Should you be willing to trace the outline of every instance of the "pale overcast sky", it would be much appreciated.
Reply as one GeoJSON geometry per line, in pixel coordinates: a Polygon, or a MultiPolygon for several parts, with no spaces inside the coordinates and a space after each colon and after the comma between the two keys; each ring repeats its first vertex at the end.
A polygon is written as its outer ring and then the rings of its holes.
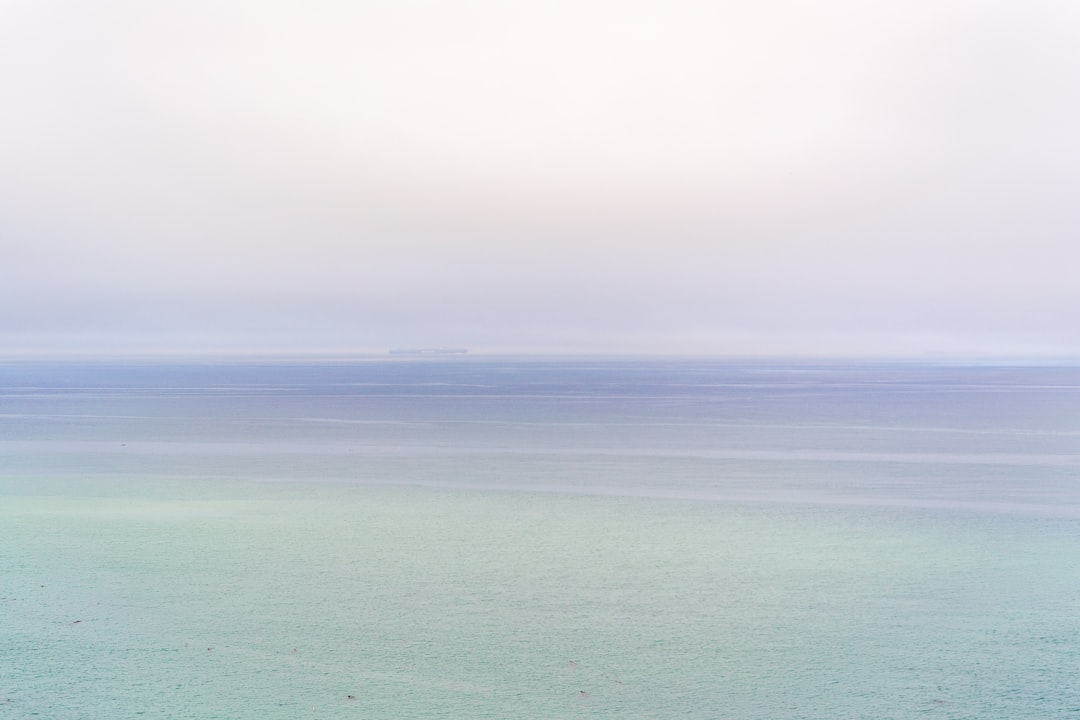
{"type": "Polygon", "coordinates": [[[398,346],[465,346],[477,351],[1080,355],[1080,4],[1074,0],[754,0],[303,0],[0,0],[0,354],[69,351],[379,351],[398,346]]]}

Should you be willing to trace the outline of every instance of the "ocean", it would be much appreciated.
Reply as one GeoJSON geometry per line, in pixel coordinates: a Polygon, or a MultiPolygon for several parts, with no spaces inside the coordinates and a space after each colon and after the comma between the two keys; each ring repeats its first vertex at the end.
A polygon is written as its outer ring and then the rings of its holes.
{"type": "Polygon", "coordinates": [[[0,718],[95,719],[461,718],[770,720],[1080,718],[1080,366],[684,359],[465,357],[246,360],[10,361],[0,363],[0,718]]]}

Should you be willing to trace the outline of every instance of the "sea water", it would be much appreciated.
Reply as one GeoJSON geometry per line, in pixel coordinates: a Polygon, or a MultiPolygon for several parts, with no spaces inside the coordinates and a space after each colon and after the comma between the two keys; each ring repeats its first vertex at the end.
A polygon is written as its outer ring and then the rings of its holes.
{"type": "Polygon", "coordinates": [[[252,362],[10,362],[0,365],[0,718],[585,718],[874,719],[1080,717],[1080,368],[935,365],[465,357],[252,362]]]}

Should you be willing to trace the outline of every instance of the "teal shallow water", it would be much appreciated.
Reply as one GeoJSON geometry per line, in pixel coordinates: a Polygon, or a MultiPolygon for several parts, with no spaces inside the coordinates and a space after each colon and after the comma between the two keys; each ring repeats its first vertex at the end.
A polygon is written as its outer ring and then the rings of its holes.
{"type": "MultiPolygon", "coordinates": [[[[221,399],[204,377],[179,400],[159,388],[141,395],[127,373],[110,373],[108,393],[84,378],[72,390],[41,392],[47,382],[8,379],[0,471],[0,718],[716,718],[1044,718],[1080,716],[1080,546],[1076,508],[1075,411],[1056,394],[1010,396],[970,388],[958,403],[940,405],[915,382],[893,407],[822,383],[814,403],[787,404],[787,386],[703,407],[701,398],[649,390],[654,399],[598,399],[590,383],[537,391],[511,408],[458,400],[345,398],[308,381],[302,401],[259,377],[251,392],[221,399]],[[758,431],[731,423],[751,414],[758,431]],[[551,399],[586,394],[587,404],[551,399]]],[[[383,367],[423,397],[436,365],[383,367]]],[[[689,370],[661,373],[676,388],[689,370]]],[[[511,367],[531,383],[539,370],[511,367]]]]}
{"type": "Polygon", "coordinates": [[[7,496],[3,511],[3,710],[7,716],[225,718],[354,717],[688,717],[773,718],[1056,717],[1080,708],[1073,676],[1080,663],[1076,555],[1061,552],[1076,542],[1074,522],[927,512],[718,505],[671,500],[371,487],[237,484],[205,494],[189,487],[160,488],[148,498],[134,486],[123,496],[7,496]]]}

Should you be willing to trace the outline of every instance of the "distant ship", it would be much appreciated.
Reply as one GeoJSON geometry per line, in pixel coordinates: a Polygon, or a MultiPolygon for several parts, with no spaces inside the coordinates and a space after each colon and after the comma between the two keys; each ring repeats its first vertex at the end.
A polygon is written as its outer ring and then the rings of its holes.
{"type": "Polygon", "coordinates": [[[466,354],[468,351],[464,348],[399,348],[389,350],[389,354],[394,355],[453,355],[466,354]]]}

